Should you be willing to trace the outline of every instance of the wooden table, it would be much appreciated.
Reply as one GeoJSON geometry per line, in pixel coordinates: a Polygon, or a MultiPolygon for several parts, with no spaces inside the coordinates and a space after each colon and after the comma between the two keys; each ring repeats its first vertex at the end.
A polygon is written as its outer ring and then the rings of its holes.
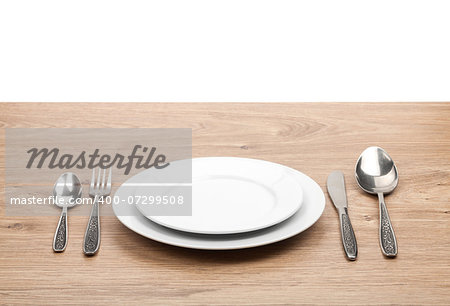
{"type": "MultiPolygon", "coordinates": [[[[135,127],[162,128],[185,127],[192,128],[194,157],[207,156],[232,156],[256,158],[284,164],[306,173],[320,184],[325,193],[326,176],[333,170],[341,169],[346,175],[350,214],[358,241],[359,252],[357,262],[349,262],[345,258],[341,244],[337,214],[328,197],[325,211],[317,223],[305,232],[285,241],[264,247],[234,251],[201,251],[168,246],[142,237],[127,229],[114,217],[103,217],[102,222],[102,242],[100,253],[94,257],[84,257],[81,248],[87,217],[70,218],[70,241],[65,253],[55,254],[50,247],[58,217],[7,217],[1,204],[0,231],[0,303],[94,303],[151,304],[292,304],[296,303],[341,304],[450,304],[450,103],[386,103],[222,104],[96,104],[26,104],[0,104],[1,144],[1,167],[4,174],[4,127],[135,127]],[[395,260],[382,257],[378,241],[378,208],[376,198],[359,190],[353,177],[354,165],[360,153],[369,145],[377,145],[386,149],[395,160],[400,174],[400,185],[386,200],[399,243],[399,255],[395,260]]],[[[2,173],[1,184],[6,183],[2,173]]]]}

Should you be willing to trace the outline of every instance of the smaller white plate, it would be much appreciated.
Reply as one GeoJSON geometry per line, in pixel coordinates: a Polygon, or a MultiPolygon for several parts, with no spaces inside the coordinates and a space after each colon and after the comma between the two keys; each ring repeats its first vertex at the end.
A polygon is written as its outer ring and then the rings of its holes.
{"type": "MultiPolygon", "coordinates": [[[[272,226],[281,222],[292,216],[301,206],[303,198],[303,192],[301,187],[292,172],[287,171],[286,167],[275,163],[255,159],[224,157],[192,159],[192,216],[152,216],[150,206],[140,203],[136,206],[142,214],[151,220],[166,227],[186,232],[202,234],[232,234],[253,231],[272,226]]],[[[134,195],[145,194],[144,187],[134,189],[134,195]]],[[[152,170],[148,169],[150,175],[152,170]]]]}

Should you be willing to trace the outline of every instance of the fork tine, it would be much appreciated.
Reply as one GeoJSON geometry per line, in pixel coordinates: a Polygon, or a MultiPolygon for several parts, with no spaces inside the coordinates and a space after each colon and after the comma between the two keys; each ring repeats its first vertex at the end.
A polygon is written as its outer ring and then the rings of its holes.
{"type": "Polygon", "coordinates": [[[95,175],[95,168],[92,168],[92,175],[90,187],[92,191],[94,189],[95,175]]]}
{"type": "Polygon", "coordinates": [[[106,169],[103,169],[103,174],[102,179],[101,188],[104,189],[106,185],[106,169]]]}
{"type": "Polygon", "coordinates": [[[101,168],[100,168],[98,173],[97,180],[95,186],[96,189],[99,189],[100,185],[101,172],[101,168]]]}
{"type": "Polygon", "coordinates": [[[107,188],[110,192],[111,188],[111,182],[112,172],[112,168],[109,168],[109,171],[107,184],[107,188]]]}

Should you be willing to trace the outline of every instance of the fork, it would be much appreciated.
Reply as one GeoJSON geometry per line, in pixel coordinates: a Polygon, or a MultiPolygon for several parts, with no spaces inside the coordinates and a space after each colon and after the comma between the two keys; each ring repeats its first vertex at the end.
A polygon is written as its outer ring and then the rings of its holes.
{"type": "Polygon", "coordinates": [[[111,168],[109,168],[109,172],[107,182],[106,179],[106,169],[99,169],[97,177],[97,180],[95,180],[96,172],[94,167],[93,169],[90,187],[89,195],[95,199],[93,205],[86,230],[83,245],[83,250],[86,255],[94,255],[98,251],[100,244],[100,229],[99,206],[99,199],[105,197],[109,195],[111,191],[111,168]]]}

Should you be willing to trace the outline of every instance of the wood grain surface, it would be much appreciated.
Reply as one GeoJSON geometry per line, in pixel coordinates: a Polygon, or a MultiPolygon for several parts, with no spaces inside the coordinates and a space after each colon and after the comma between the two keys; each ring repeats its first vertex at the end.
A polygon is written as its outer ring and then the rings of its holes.
{"type": "Polygon", "coordinates": [[[85,257],[82,252],[82,243],[87,217],[69,217],[69,245],[64,253],[53,253],[51,244],[58,217],[5,217],[3,187],[0,212],[0,303],[11,304],[79,304],[248,304],[450,304],[450,103],[308,103],[254,104],[226,103],[124,104],[117,103],[67,104],[44,103],[6,104],[0,105],[2,186],[4,183],[5,128],[24,127],[103,127],[192,128],[193,156],[231,156],[257,158],[283,164],[302,171],[320,184],[327,198],[325,211],[317,223],[307,231],[287,240],[263,247],[234,251],[199,251],[169,246],[144,238],[127,229],[114,217],[102,217],[102,248],[97,256],[85,257]],[[378,241],[378,212],[377,199],[359,190],[353,176],[354,165],[360,153],[371,144],[381,146],[388,151],[398,166],[400,177],[398,188],[386,200],[399,243],[399,256],[394,259],[383,258],[378,241]],[[338,216],[326,193],[325,179],[332,170],[342,170],[346,176],[349,210],[359,247],[358,259],[354,262],[346,261],[341,243],[338,216]]]}

